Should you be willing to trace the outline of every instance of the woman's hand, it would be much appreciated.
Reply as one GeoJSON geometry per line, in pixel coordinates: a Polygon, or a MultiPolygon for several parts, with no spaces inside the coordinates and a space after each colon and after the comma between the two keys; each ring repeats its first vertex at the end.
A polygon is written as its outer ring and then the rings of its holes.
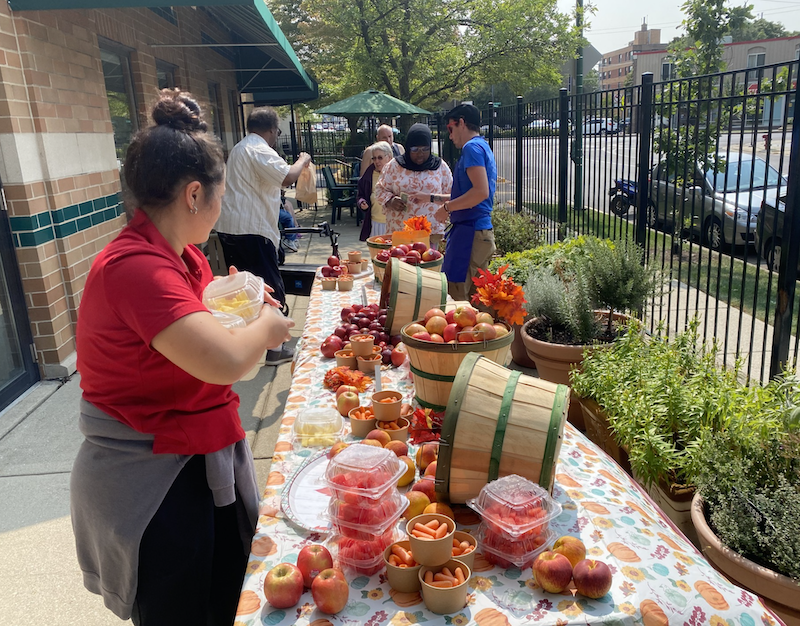
{"type": "Polygon", "coordinates": [[[369,205],[365,199],[362,198],[358,200],[358,207],[362,210],[367,210],[369,207],[369,205]]]}
{"type": "MultiPolygon", "coordinates": [[[[259,315],[258,322],[264,321],[266,336],[264,337],[266,349],[270,350],[280,347],[282,343],[291,339],[289,331],[295,324],[291,318],[286,317],[281,313],[279,308],[265,304],[259,315]]],[[[280,307],[280,302],[277,306],[280,307]]]]}
{"type": "Polygon", "coordinates": [[[434,214],[436,220],[442,223],[446,222],[449,218],[450,214],[445,208],[445,203],[439,206],[434,214]]]}
{"type": "Polygon", "coordinates": [[[406,203],[399,196],[395,196],[385,205],[389,208],[395,211],[405,211],[407,207],[406,203]]]}
{"type": "Polygon", "coordinates": [[[264,290],[264,304],[278,309],[282,309],[282,304],[277,300],[270,295],[270,294],[274,293],[274,289],[270,286],[265,283],[264,290]]]}

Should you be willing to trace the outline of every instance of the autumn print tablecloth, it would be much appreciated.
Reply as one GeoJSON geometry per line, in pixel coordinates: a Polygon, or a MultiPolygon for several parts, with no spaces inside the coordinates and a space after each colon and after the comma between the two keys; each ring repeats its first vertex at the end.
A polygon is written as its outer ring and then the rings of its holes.
{"type": "MultiPolygon", "coordinates": [[[[234,626],[314,625],[404,626],[410,624],[466,626],[609,624],[747,626],[775,624],[775,620],[754,595],[730,584],[714,571],[692,544],[677,532],[627,474],[568,423],[556,473],[554,496],[562,505],[563,513],[551,523],[557,536],[568,534],[580,537],[586,545],[589,557],[605,561],[612,569],[615,579],[610,593],[598,600],[542,592],[533,579],[531,569],[499,569],[477,554],[466,607],[452,615],[436,615],[426,610],[419,593],[397,593],[389,587],[384,572],[371,577],[347,575],[351,593],[345,610],[334,616],[320,614],[307,590],[296,608],[281,610],[273,609],[264,598],[263,586],[266,573],[279,562],[296,562],[298,551],[308,542],[322,542],[326,536],[296,528],[281,511],[281,493],[285,484],[314,451],[291,449],[291,425],[301,409],[314,406],[334,406],[334,394],[322,387],[323,376],[336,362],[322,358],[318,347],[339,323],[341,307],[361,301],[364,286],[370,303],[379,299],[371,279],[360,279],[352,292],[322,291],[318,279],[314,284],[271,470],[269,474],[234,626]]],[[[387,368],[382,373],[382,383],[402,392],[409,402],[414,395],[407,365],[401,369],[387,368]]],[[[480,521],[472,511],[461,506],[457,519],[461,530],[474,530],[480,521]]]]}

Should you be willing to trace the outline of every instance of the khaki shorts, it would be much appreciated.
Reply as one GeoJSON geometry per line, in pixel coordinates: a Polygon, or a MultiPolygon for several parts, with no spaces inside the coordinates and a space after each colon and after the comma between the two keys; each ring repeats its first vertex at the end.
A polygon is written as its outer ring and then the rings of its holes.
{"type": "Polygon", "coordinates": [[[496,250],[494,235],[492,229],[475,231],[469,267],[467,273],[466,281],[457,283],[448,281],[448,293],[454,300],[461,301],[467,300],[475,291],[475,287],[472,278],[478,275],[478,269],[487,269],[490,261],[496,250]]]}

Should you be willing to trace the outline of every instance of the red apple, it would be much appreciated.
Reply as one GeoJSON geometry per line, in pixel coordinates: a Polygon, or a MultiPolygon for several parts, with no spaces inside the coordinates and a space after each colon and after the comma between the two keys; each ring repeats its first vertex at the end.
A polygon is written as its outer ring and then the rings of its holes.
{"type": "Polygon", "coordinates": [[[349,322],[350,318],[356,313],[355,309],[351,306],[343,308],[340,315],[343,322],[349,322]]]}
{"type": "Polygon", "coordinates": [[[431,249],[426,249],[422,254],[422,262],[428,262],[433,261],[437,259],[438,251],[431,249]]]}
{"type": "Polygon", "coordinates": [[[410,250],[406,255],[406,261],[407,263],[409,258],[413,258],[417,260],[417,265],[421,260],[421,253],[415,250],[410,250]]]}
{"type": "Polygon", "coordinates": [[[412,323],[405,327],[405,333],[410,336],[412,336],[416,333],[421,332],[425,332],[426,328],[422,324],[416,323],[412,323]]]}
{"type": "Polygon", "coordinates": [[[338,399],[340,395],[348,391],[356,394],[360,393],[357,387],[350,385],[342,385],[335,391],[336,398],[338,399]]]}
{"type": "Polygon", "coordinates": [[[428,247],[425,243],[421,242],[413,242],[411,248],[412,246],[412,250],[419,252],[421,254],[427,251],[428,247]]]}
{"type": "Polygon", "coordinates": [[[415,339],[423,341],[431,341],[431,334],[426,331],[422,331],[413,334],[412,337],[415,339]]]}
{"type": "Polygon", "coordinates": [[[484,322],[490,324],[494,324],[495,321],[491,314],[487,312],[481,311],[476,314],[476,323],[484,322]]]}
{"type": "Polygon", "coordinates": [[[474,326],[477,318],[475,309],[467,305],[461,305],[454,310],[453,321],[463,328],[467,326],[474,326]]]}
{"type": "Polygon", "coordinates": [[[472,342],[476,341],[473,332],[473,326],[466,326],[461,328],[457,335],[457,340],[460,342],[472,342]]]}
{"type": "Polygon", "coordinates": [[[481,341],[494,339],[496,336],[496,331],[493,325],[483,322],[478,322],[473,329],[473,336],[476,341],[481,341]]]}
{"type": "Polygon", "coordinates": [[[457,334],[459,328],[457,324],[453,323],[447,325],[442,332],[442,336],[445,342],[457,340],[457,334]]]}
{"type": "Polygon", "coordinates": [[[444,316],[435,315],[426,320],[425,328],[429,333],[443,335],[443,332],[447,325],[447,322],[444,316]]]}
{"type": "Polygon", "coordinates": [[[445,313],[439,308],[430,308],[425,314],[423,319],[425,324],[433,317],[445,317],[445,313]]]}
{"type": "Polygon", "coordinates": [[[391,257],[390,252],[387,250],[381,250],[376,256],[376,260],[377,260],[384,263],[388,262],[391,257]]]}
{"type": "Polygon", "coordinates": [[[430,341],[437,343],[445,343],[444,339],[443,338],[440,334],[432,333],[431,332],[430,338],[431,336],[430,341]]]}
{"type": "Polygon", "coordinates": [[[402,257],[402,260],[406,263],[410,265],[418,265],[421,263],[421,259],[418,257],[413,256],[409,255],[410,256],[402,257]]]}
{"type": "Polygon", "coordinates": [[[610,569],[604,562],[592,559],[584,559],[576,564],[573,570],[573,577],[577,593],[589,598],[596,599],[600,598],[606,595],[612,586],[612,573],[610,569]]]}
{"type": "Polygon", "coordinates": [[[342,416],[348,416],[349,411],[360,406],[360,401],[358,395],[350,391],[346,391],[337,398],[337,409],[342,416]]]}
{"type": "Polygon", "coordinates": [[[324,546],[316,544],[304,546],[299,552],[297,560],[297,567],[302,572],[304,587],[311,588],[313,579],[322,571],[333,567],[333,560],[331,554],[324,546]]]}
{"type": "Polygon", "coordinates": [[[338,266],[340,265],[340,261],[339,257],[333,255],[328,258],[327,262],[328,266],[333,267],[338,266]]]}
{"type": "Polygon", "coordinates": [[[390,336],[390,343],[395,347],[402,343],[402,335],[397,334],[399,335],[394,335],[390,336]]]}
{"type": "Polygon", "coordinates": [[[349,599],[349,586],[345,577],[341,570],[333,568],[329,568],[322,571],[315,577],[311,586],[311,591],[313,599],[319,611],[326,614],[336,614],[344,609],[349,599]]]}
{"type": "Polygon", "coordinates": [[[403,255],[407,255],[411,248],[409,245],[405,244],[400,244],[396,247],[403,251],[403,255]]]}
{"type": "Polygon", "coordinates": [[[344,274],[344,269],[340,266],[335,266],[331,268],[331,277],[337,277],[337,278],[343,274],[344,274]]]}
{"type": "Polygon", "coordinates": [[[399,367],[406,361],[407,355],[404,344],[400,343],[391,352],[391,362],[395,367],[399,367]]]}
{"type": "Polygon", "coordinates": [[[321,273],[323,277],[331,277],[332,268],[330,266],[326,265],[321,267],[321,273]]]}
{"type": "Polygon", "coordinates": [[[405,251],[398,247],[393,247],[389,252],[389,256],[394,257],[401,258],[406,256],[405,251]]]}
{"type": "Polygon", "coordinates": [[[562,536],[554,542],[552,551],[562,554],[568,558],[574,568],[578,563],[586,558],[586,549],[584,543],[578,538],[571,536],[562,536]]]}
{"type": "Polygon", "coordinates": [[[448,310],[445,316],[448,323],[448,324],[452,324],[455,323],[454,317],[455,313],[455,309],[448,310]]]}
{"type": "Polygon", "coordinates": [[[328,358],[334,358],[335,353],[343,348],[345,342],[338,335],[329,335],[323,342],[320,348],[323,357],[328,358]]]}
{"type": "Polygon", "coordinates": [[[277,609],[283,609],[290,608],[298,604],[303,592],[303,575],[296,565],[288,563],[280,563],[271,569],[266,576],[264,583],[264,593],[271,606],[277,609]]]}
{"type": "Polygon", "coordinates": [[[550,551],[545,551],[538,556],[533,564],[533,572],[536,581],[543,590],[550,593],[560,593],[567,589],[572,579],[572,566],[568,558],[562,554],[550,551]]]}

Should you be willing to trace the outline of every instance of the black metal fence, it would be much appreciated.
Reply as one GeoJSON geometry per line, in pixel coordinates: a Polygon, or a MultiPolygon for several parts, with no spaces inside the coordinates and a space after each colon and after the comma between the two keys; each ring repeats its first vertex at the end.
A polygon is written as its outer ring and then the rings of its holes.
{"type": "MultiPolygon", "coordinates": [[[[551,241],[574,233],[635,239],[645,250],[647,262],[663,270],[667,286],[646,311],[651,328],[663,320],[671,332],[680,331],[697,314],[705,340],[717,337],[724,363],[731,365],[741,358],[743,378],[764,379],[779,372],[782,363],[797,361],[800,304],[795,298],[800,232],[800,215],[792,201],[780,202],[780,197],[796,198],[800,172],[788,164],[800,155],[792,145],[798,66],[797,62],[658,83],[646,74],[642,85],[569,97],[564,89],[558,99],[484,109],[482,132],[493,148],[498,167],[497,208],[538,216],[551,241]]],[[[439,132],[439,151],[447,159],[453,145],[439,132]]],[[[441,114],[428,122],[443,131],[441,114]]]]}

